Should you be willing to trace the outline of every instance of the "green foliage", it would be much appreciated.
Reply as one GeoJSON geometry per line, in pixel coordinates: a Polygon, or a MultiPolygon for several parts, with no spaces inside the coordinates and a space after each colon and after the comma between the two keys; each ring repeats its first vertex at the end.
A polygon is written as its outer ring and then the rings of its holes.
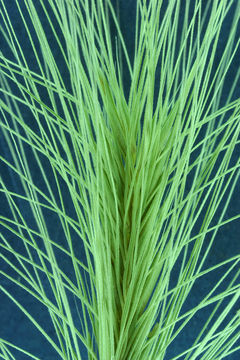
{"type": "MultiPolygon", "coordinates": [[[[170,359],[168,349],[198,314],[207,314],[192,345],[171,359],[198,360],[223,360],[240,349],[238,342],[240,335],[239,300],[240,296],[239,269],[240,253],[206,267],[206,260],[218,244],[217,233],[220,227],[240,218],[238,214],[226,218],[225,214],[239,179],[239,165],[240,99],[237,93],[240,77],[239,67],[230,86],[227,81],[232,65],[239,53],[239,33],[240,1],[136,0],[136,24],[134,57],[130,56],[121,31],[119,18],[109,0],[34,0],[14,1],[31,54],[24,52],[16,22],[7,11],[4,0],[0,0],[1,36],[9,47],[0,53],[1,130],[9,155],[0,154],[1,167],[0,190],[4,205],[0,217],[0,238],[1,276],[21,288],[47,309],[56,336],[52,338],[44,328],[18,300],[0,283],[0,289],[19,307],[55,350],[57,359],[84,359],[82,344],[86,348],[89,360],[115,360],[170,359]],[[213,281],[207,293],[199,291],[198,303],[187,309],[185,305],[202,279],[219,271],[221,275],[213,281]],[[219,55],[219,43],[227,33],[227,42],[219,55]],[[72,297],[79,310],[78,320],[73,314],[72,297]],[[15,179],[12,187],[6,180],[6,171],[15,179]],[[123,79],[123,74],[131,80],[127,93],[123,79]],[[231,22],[228,32],[224,28],[224,20],[229,17],[231,22]],[[116,42],[112,35],[112,28],[117,33],[116,42]]],[[[23,352],[26,358],[39,359],[5,340],[0,338],[0,359],[15,359],[14,349],[23,352]]]]}

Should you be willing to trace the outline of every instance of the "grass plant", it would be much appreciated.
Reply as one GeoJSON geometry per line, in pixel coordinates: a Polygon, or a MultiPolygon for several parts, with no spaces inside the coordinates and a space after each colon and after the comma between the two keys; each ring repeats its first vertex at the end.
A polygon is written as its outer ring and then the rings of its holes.
{"type": "MultiPolygon", "coordinates": [[[[240,2],[231,0],[204,1],[200,0],[135,0],[124,5],[135,10],[134,50],[132,54],[127,43],[121,21],[122,2],[117,3],[107,0],[0,0],[1,37],[0,76],[1,175],[0,180],[1,211],[0,218],[0,296],[7,296],[19,308],[55,351],[55,359],[72,360],[208,360],[233,359],[240,354],[240,323],[239,308],[240,298],[239,235],[234,233],[235,252],[230,256],[223,256],[220,262],[208,262],[219,246],[219,228],[233,227],[233,221],[239,221],[239,213],[228,215],[228,208],[239,181],[240,84],[239,49],[240,2]],[[39,309],[46,308],[52,327],[51,335],[25,304],[8,289],[9,282],[39,304],[39,309]],[[186,347],[182,341],[176,352],[176,342],[189,326],[194,338],[186,347]],[[211,279],[207,292],[201,287],[205,278],[211,279]]],[[[44,359],[38,354],[34,354],[0,336],[0,359],[44,359]]]]}

